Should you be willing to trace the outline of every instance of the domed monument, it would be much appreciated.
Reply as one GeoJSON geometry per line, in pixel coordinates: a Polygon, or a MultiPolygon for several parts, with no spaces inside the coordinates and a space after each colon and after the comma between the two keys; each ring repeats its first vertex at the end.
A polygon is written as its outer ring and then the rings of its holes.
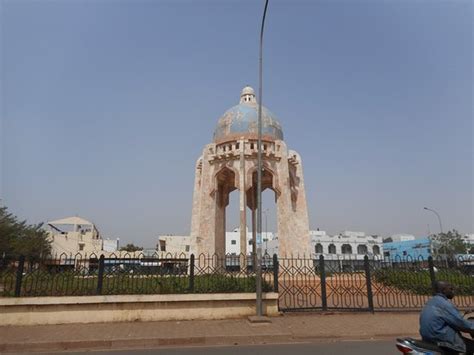
{"type": "MultiPolygon", "coordinates": [[[[247,255],[246,228],[248,224],[246,210],[247,206],[252,212],[251,226],[255,232],[256,219],[258,112],[258,106],[254,90],[247,85],[241,92],[239,104],[227,110],[218,121],[212,143],[206,145],[196,164],[192,214],[191,233],[193,244],[193,252],[225,255],[226,209],[229,203],[229,193],[239,189],[240,237],[241,254],[247,255]]],[[[280,256],[291,255],[310,256],[310,242],[308,216],[304,185],[302,162],[298,153],[288,149],[283,139],[283,130],[275,115],[266,108],[262,106],[262,191],[268,188],[274,191],[277,210],[277,228],[280,256]]]]}

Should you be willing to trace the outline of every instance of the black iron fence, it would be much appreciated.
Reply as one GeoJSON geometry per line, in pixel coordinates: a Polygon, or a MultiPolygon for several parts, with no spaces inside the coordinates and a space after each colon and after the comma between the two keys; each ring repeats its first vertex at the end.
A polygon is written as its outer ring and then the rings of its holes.
{"type": "MultiPolygon", "coordinates": [[[[404,258],[386,259],[374,257],[358,259],[333,255],[321,256],[317,259],[287,258],[265,255],[262,260],[263,292],[279,292],[279,308],[284,311],[303,310],[364,310],[368,311],[420,309],[432,294],[434,281],[439,280],[450,281],[456,288],[455,304],[461,308],[474,307],[474,257],[443,259],[404,258]]],[[[174,294],[187,293],[256,292],[256,278],[253,257],[242,255],[228,255],[221,257],[214,255],[184,255],[131,253],[126,255],[104,257],[97,255],[66,255],[38,260],[19,259],[13,260],[0,259],[0,297],[9,297],[133,294],[174,294]]]]}
{"type": "MultiPolygon", "coordinates": [[[[105,257],[96,255],[61,255],[57,257],[38,260],[29,260],[23,257],[7,263],[0,263],[0,296],[7,297],[107,295],[126,294],[170,294],[193,293],[256,292],[256,277],[253,265],[253,258],[244,255],[212,256],[203,254],[198,256],[162,254],[146,255],[139,253],[131,253],[127,255],[105,257]]],[[[265,292],[273,291],[275,276],[271,267],[263,268],[263,288],[265,292]]]]}
{"type": "Polygon", "coordinates": [[[279,308],[284,311],[301,310],[365,310],[369,311],[384,310],[392,310],[421,309],[433,292],[433,287],[436,280],[444,280],[453,284],[456,290],[456,295],[454,302],[459,308],[472,308],[474,304],[474,258],[469,256],[447,259],[400,258],[386,259],[366,256],[362,259],[350,258],[334,255],[325,257],[321,255],[319,259],[279,258],[279,308]]]}

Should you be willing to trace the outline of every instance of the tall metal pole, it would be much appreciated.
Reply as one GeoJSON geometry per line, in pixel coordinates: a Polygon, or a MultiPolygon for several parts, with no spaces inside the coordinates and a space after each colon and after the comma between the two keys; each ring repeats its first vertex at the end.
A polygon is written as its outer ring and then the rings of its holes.
{"type": "Polygon", "coordinates": [[[263,68],[263,38],[265,18],[268,4],[268,0],[265,0],[265,6],[261,25],[259,49],[259,83],[258,128],[258,140],[257,145],[258,155],[257,178],[257,247],[256,284],[256,316],[262,316],[262,270],[261,266],[262,252],[262,148],[262,106],[263,96],[262,92],[263,90],[262,86],[263,78],[262,74],[263,68]]]}
{"type": "Polygon", "coordinates": [[[439,214],[435,210],[425,207],[424,208],[424,209],[432,212],[435,213],[438,219],[441,233],[443,233],[443,231],[441,219],[439,214]]]}
{"type": "MultiPolygon", "coordinates": [[[[443,234],[443,230],[440,215],[435,210],[425,207],[424,206],[424,210],[427,210],[432,212],[437,216],[439,223],[441,233],[443,234]]],[[[436,250],[435,256],[437,257],[438,256],[438,252],[437,245],[436,245],[431,249],[436,249],[432,251],[434,251],[436,250]]],[[[437,243],[437,241],[434,242],[437,243]]],[[[438,239],[437,237],[436,239],[438,239]]]]}

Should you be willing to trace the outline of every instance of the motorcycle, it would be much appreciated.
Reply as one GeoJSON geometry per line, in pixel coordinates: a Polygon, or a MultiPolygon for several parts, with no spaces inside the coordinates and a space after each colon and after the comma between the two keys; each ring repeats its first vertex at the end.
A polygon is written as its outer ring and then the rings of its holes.
{"type": "MultiPolygon", "coordinates": [[[[420,340],[415,339],[408,337],[403,338],[397,338],[396,346],[399,351],[404,354],[413,355],[441,355],[445,354],[444,350],[436,344],[431,343],[420,340]]],[[[474,310],[469,310],[464,313],[464,317],[469,320],[474,322],[474,310]]]]}

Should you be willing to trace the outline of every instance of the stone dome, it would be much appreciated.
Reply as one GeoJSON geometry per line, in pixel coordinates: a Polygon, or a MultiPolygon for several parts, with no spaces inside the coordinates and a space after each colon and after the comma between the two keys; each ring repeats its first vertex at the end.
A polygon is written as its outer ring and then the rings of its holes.
{"type": "MultiPolygon", "coordinates": [[[[225,142],[239,139],[242,137],[249,139],[258,139],[258,106],[253,88],[246,86],[242,90],[239,104],[227,110],[218,121],[214,134],[214,142],[218,144],[225,142]]],[[[266,108],[262,106],[262,139],[267,140],[283,140],[283,133],[282,128],[275,115],[266,108]]]]}

